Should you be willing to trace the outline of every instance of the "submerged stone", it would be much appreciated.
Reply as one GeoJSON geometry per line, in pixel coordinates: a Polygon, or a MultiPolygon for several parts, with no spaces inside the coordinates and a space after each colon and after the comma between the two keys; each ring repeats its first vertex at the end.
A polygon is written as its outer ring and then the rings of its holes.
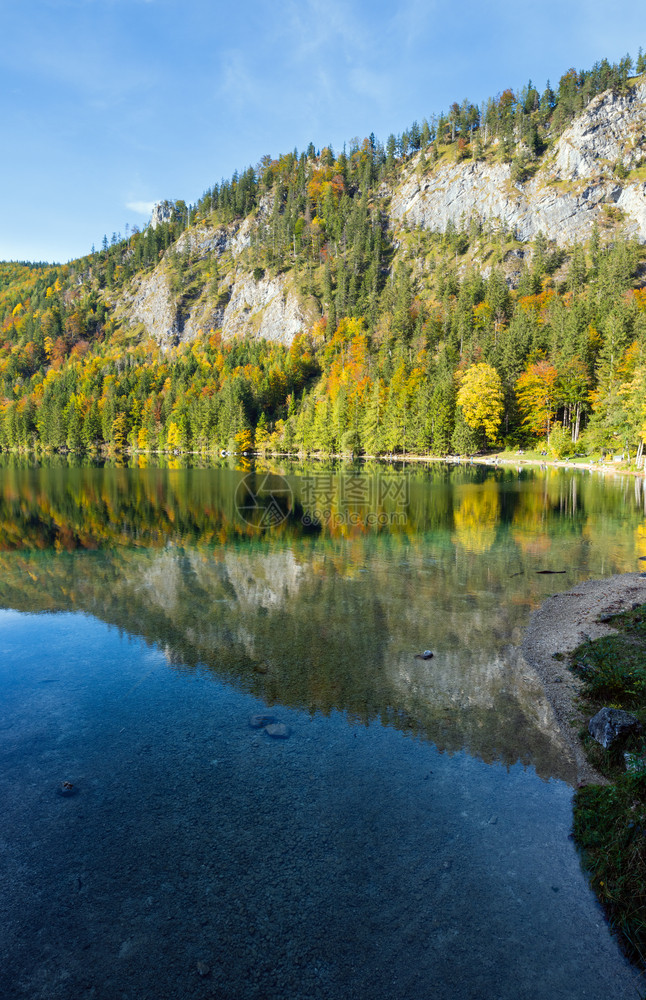
{"type": "Polygon", "coordinates": [[[271,724],[275,721],[274,716],[268,713],[256,713],[258,714],[251,715],[249,719],[249,727],[256,729],[262,728],[271,724]]]}
{"type": "Polygon", "coordinates": [[[277,739],[285,739],[289,738],[291,731],[288,726],[282,723],[268,724],[265,730],[270,737],[277,739]]]}
{"type": "Polygon", "coordinates": [[[71,797],[77,794],[78,790],[75,785],[68,781],[64,781],[60,783],[57,789],[58,794],[63,797],[71,797]]]}

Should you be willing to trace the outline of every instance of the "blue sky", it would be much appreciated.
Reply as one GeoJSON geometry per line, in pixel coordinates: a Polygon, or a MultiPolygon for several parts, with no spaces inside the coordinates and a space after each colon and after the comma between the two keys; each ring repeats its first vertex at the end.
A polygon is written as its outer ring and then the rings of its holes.
{"type": "Polygon", "coordinates": [[[585,69],[604,56],[614,61],[646,44],[641,5],[631,0],[545,0],[530,7],[515,0],[366,2],[331,0],[226,0],[0,0],[0,120],[3,148],[0,157],[0,259],[67,260],[85,253],[104,236],[147,222],[150,203],[165,198],[195,201],[207,187],[269,154],[331,143],[337,149],[353,137],[374,133],[382,140],[466,97],[477,103],[509,86],[519,89],[530,77],[541,90],[548,78],[554,83],[571,65],[585,69]]]}

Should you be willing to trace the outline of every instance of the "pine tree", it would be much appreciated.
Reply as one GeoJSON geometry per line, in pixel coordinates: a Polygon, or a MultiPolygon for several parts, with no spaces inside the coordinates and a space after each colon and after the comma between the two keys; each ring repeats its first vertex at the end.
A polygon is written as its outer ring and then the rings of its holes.
{"type": "Polygon", "coordinates": [[[377,378],[373,383],[367,406],[365,407],[361,424],[361,436],[366,452],[371,455],[378,455],[383,451],[384,445],[383,423],[384,405],[384,387],[381,379],[377,378]]]}

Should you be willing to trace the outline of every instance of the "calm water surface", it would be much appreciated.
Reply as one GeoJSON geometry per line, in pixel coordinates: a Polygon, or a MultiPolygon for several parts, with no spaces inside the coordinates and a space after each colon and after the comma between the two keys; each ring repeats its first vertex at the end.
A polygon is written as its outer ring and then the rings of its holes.
{"type": "Polygon", "coordinates": [[[366,468],[341,472],[319,468],[232,469],[30,468],[8,463],[0,466],[0,779],[3,806],[0,995],[9,998],[346,998],[619,998],[639,996],[636,976],[624,961],[587,886],[570,839],[573,766],[557,738],[540,685],[514,649],[532,610],[549,594],[585,579],[635,570],[646,551],[646,521],[641,482],[577,473],[433,467],[406,472],[366,468]],[[249,724],[259,712],[288,727],[287,740],[249,724]],[[433,660],[415,658],[430,647],[433,660]]]}

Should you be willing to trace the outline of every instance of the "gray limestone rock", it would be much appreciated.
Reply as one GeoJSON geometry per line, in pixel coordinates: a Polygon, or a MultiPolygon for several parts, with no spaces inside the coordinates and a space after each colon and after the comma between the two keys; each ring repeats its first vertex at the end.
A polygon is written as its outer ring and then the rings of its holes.
{"type": "Polygon", "coordinates": [[[595,220],[603,220],[604,206],[614,204],[623,212],[626,226],[640,241],[646,242],[646,185],[639,181],[619,182],[613,168],[619,163],[629,170],[639,163],[644,154],[646,127],[646,84],[642,84],[623,96],[608,91],[594,98],[583,113],[569,126],[557,142],[553,153],[544,160],[535,177],[525,183],[513,182],[509,164],[469,160],[458,163],[440,163],[429,172],[420,172],[419,155],[413,159],[399,187],[393,192],[390,214],[393,224],[404,221],[433,230],[444,231],[449,220],[459,226],[471,218],[494,219],[513,229],[520,240],[533,240],[540,231],[562,246],[588,237],[595,220]]]}
{"type": "Polygon", "coordinates": [[[632,753],[624,753],[624,758],[626,770],[629,773],[637,774],[646,771],[646,754],[632,753]]]}
{"type": "Polygon", "coordinates": [[[641,725],[636,717],[623,710],[604,707],[589,721],[588,729],[591,736],[605,748],[609,748],[630,734],[641,729],[641,725]]]}
{"type": "Polygon", "coordinates": [[[173,206],[167,199],[156,203],[153,207],[150,223],[151,228],[154,229],[160,224],[171,221],[173,206]]]}
{"type": "Polygon", "coordinates": [[[215,228],[201,225],[183,233],[172,251],[177,256],[188,254],[192,262],[210,257],[217,258],[224,273],[217,296],[207,282],[195,297],[181,303],[173,289],[172,259],[167,255],[152,272],[138,279],[129,294],[125,295],[124,314],[128,322],[143,323],[146,332],[165,349],[180,342],[190,342],[202,332],[221,328],[223,339],[251,336],[290,345],[295,336],[311,326],[318,316],[313,310],[312,303],[304,305],[285,275],[265,275],[256,281],[240,257],[249,236],[250,223],[248,219],[243,222],[215,228]]]}

